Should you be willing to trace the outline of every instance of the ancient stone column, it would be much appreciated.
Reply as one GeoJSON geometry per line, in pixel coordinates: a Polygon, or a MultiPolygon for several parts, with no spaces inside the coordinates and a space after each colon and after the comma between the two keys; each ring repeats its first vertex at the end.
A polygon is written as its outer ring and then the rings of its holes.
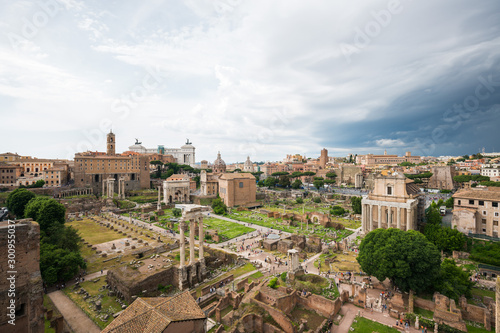
{"type": "Polygon", "coordinates": [[[378,228],[381,228],[382,226],[382,209],[381,205],[378,205],[378,228]]]}
{"type": "Polygon", "coordinates": [[[369,231],[372,231],[373,229],[373,205],[370,204],[369,207],[369,231]]]}
{"type": "Polygon", "coordinates": [[[193,264],[195,261],[195,222],[191,220],[190,223],[190,239],[189,243],[190,247],[190,264],[193,264]]]}
{"type": "Polygon", "coordinates": [[[388,207],[387,224],[387,228],[391,228],[392,222],[392,207],[388,207]]]}
{"type": "Polygon", "coordinates": [[[410,230],[411,220],[411,208],[407,208],[407,214],[406,229],[407,231],[410,230]]]}
{"type": "Polygon", "coordinates": [[[399,207],[397,207],[397,228],[400,229],[401,229],[401,208],[399,207]]]}
{"type": "Polygon", "coordinates": [[[160,210],[161,208],[161,186],[158,186],[158,197],[157,210],[160,210]]]}
{"type": "Polygon", "coordinates": [[[200,217],[199,220],[199,260],[203,259],[204,257],[204,251],[203,247],[204,239],[203,218],[204,217],[200,217]]]}
{"type": "Polygon", "coordinates": [[[185,247],[184,226],[184,222],[182,221],[179,222],[180,243],[180,265],[179,267],[181,268],[185,266],[185,247]]]}

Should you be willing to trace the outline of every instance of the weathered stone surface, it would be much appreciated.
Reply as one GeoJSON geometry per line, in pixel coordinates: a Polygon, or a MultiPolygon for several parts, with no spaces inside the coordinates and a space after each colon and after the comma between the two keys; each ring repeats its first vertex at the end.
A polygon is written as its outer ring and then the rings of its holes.
{"type": "Polygon", "coordinates": [[[0,332],[22,333],[26,332],[35,333],[40,333],[44,332],[43,310],[43,291],[42,280],[39,267],[40,255],[40,232],[39,225],[29,219],[24,220],[17,220],[14,228],[9,226],[8,221],[0,222],[0,266],[4,274],[2,279],[0,279],[0,307],[3,309],[0,314],[0,332]],[[15,300],[14,319],[15,317],[15,326],[8,323],[9,318],[7,310],[11,300],[15,300]],[[11,297],[11,282],[6,278],[9,276],[15,276],[15,287],[12,288],[15,292],[15,296],[11,297]],[[15,256],[15,265],[12,267],[8,266],[13,262],[8,262],[9,258],[9,253],[15,256]],[[7,244],[14,244],[11,240],[15,240],[15,251],[11,247],[10,253],[7,244]],[[14,271],[18,273],[8,273],[8,271],[14,271]]]}

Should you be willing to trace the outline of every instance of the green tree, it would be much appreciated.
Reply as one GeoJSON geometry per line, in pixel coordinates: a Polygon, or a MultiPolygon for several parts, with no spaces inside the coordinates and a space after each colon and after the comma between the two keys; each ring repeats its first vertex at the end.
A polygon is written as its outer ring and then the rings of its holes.
{"type": "Polygon", "coordinates": [[[257,184],[260,188],[261,187],[265,186],[264,181],[263,180],[259,180],[257,184]]]}
{"type": "Polygon", "coordinates": [[[420,232],[412,230],[406,232],[398,229],[391,228],[389,229],[377,229],[367,234],[361,243],[357,260],[360,264],[362,269],[366,274],[375,276],[379,281],[383,281],[387,278],[402,291],[414,290],[418,293],[431,289],[434,283],[439,276],[441,257],[439,252],[435,245],[428,241],[420,232]]]}
{"type": "Polygon", "coordinates": [[[324,180],[317,179],[313,181],[313,186],[319,190],[321,188],[323,188],[324,184],[324,180]]]}
{"type": "Polygon", "coordinates": [[[61,248],[53,244],[42,242],[40,248],[40,267],[43,280],[50,285],[60,281],[66,281],[74,277],[78,272],[80,268],[86,268],[86,264],[79,252],[71,251],[70,250],[61,248]]]}
{"type": "Polygon", "coordinates": [[[447,208],[453,208],[454,206],[454,202],[453,197],[448,198],[445,202],[446,203],[444,203],[447,208]]]}
{"type": "Polygon", "coordinates": [[[156,173],[154,178],[161,178],[162,165],[163,167],[164,163],[158,160],[153,160],[155,161],[150,161],[151,166],[152,165],[156,165],[156,173]]]}
{"type": "Polygon", "coordinates": [[[431,203],[431,207],[428,210],[426,214],[426,220],[428,224],[430,224],[441,225],[442,219],[442,217],[439,212],[436,204],[432,205],[431,203]]]}
{"type": "Polygon", "coordinates": [[[362,214],[362,207],[361,200],[362,202],[362,197],[358,197],[355,196],[351,197],[351,203],[354,214],[362,214]]]}
{"type": "Polygon", "coordinates": [[[212,205],[211,206],[215,214],[222,215],[226,214],[227,210],[227,207],[224,203],[221,198],[217,198],[212,201],[212,205]]]}
{"type": "Polygon", "coordinates": [[[471,289],[474,283],[470,281],[470,274],[468,271],[464,271],[461,267],[458,267],[453,259],[444,259],[441,266],[438,282],[436,289],[442,294],[451,298],[458,302],[460,296],[464,295],[467,297],[471,297],[471,289]]]}
{"type": "Polygon", "coordinates": [[[172,211],[173,216],[176,217],[180,217],[182,214],[182,210],[178,208],[173,208],[172,211]]]}
{"type": "Polygon", "coordinates": [[[273,187],[277,184],[277,180],[275,178],[271,177],[267,177],[264,181],[264,185],[268,187],[273,187]]]}
{"type": "Polygon", "coordinates": [[[278,184],[283,187],[289,187],[291,183],[290,184],[290,179],[288,175],[282,175],[280,176],[279,177],[278,184]]]}
{"type": "Polygon", "coordinates": [[[330,213],[331,215],[340,216],[344,215],[346,211],[345,210],[343,207],[336,205],[331,208],[330,213]]]}
{"type": "Polygon", "coordinates": [[[296,172],[293,172],[290,176],[292,179],[300,177],[303,175],[302,172],[298,171],[294,171],[296,172]]]}
{"type": "Polygon", "coordinates": [[[299,204],[303,204],[304,202],[303,198],[299,197],[297,198],[296,199],[296,203],[299,204]]]}
{"type": "Polygon", "coordinates": [[[6,203],[9,210],[19,218],[25,217],[24,216],[25,207],[31,199],[35,198],[35,194],[25,189],[19,188],[10,193],[7,198],[6,203]]]}
{"type": "Polygon", "coordinates": [[[280,172],[275,172],[271,174],[271,176],[276,177],[287,175],[290,173],[283,171],[280,172]]]}
{"type": "Polygon", "coordinates": [[[326,172],[326,177],[330,179],[335,179],[337,176],[338,175],[334,172],[328,172],[327,174],[326,172]]]}
{"type": "Polygon", "coordinates": [[[439,224],[427,223],[424,228],[424,234],[428,240],[435,244],[438,249],[450,253],[453,251],[457,251],[462,250],[466,242],[466,236],[462,233],[455,229],[452,229],[447,227],[443,227],[439,224]]]}
{"type": "Polygon", "coordinates": [[[300,179],[296,179],[292,184],[291,187],[294,189],[299,189],[302,185],[302,181],[300,179]]]}

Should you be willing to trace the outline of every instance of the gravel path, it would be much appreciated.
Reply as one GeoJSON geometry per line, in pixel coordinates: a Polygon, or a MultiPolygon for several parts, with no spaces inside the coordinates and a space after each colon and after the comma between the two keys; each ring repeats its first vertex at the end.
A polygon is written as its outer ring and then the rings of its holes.
{"type": "Polygon", "coordinates": [[[74,333],[97,333],[101,332],[101,329],[70,299],[61,291],[55,291],[48,294],[48,295],[64,318],[74,333]]]}

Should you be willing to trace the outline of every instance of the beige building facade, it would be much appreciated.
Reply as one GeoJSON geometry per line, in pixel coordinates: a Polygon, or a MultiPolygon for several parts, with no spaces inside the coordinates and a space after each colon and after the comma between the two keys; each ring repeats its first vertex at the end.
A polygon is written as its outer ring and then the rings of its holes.
{"type": "Polygon", "coordinates": [[[168,204],[176,202],[181,203],[185,203],[190,202],[190,196],[191,190],[190,183],[190,179],[187,175],[181,174],[174,174],[163,182],[164,200],[165,203],[168,204]]]}
{"type": "Polygon", "coordinates": [[[212,196],[217,195],[219,186],[218,187],[219,182],[218,178],[220,177],[220,174],[210,173],[208,173],[204,170],[202,170],[200,174],[200,189],[201,195],[206,196],[212,196]]]}
{"type": "Polygon", "coordinates": [[[409,179],[399,173],[395,173],[387,176],[377,175],[375,178],[373,191],[362,198],[362,229],[363,233],[367,233],[378,228],[397,228],[401,230],[416,230],[418,221],[423,217],[423,202],[421,199],[420,189],[409,179]]]}
{"type": "Polygon", "coordinates": [[[17,185],[17,181],[21,176],[22,172],[22,168],[18,165],[0,164],[0,186],[7,187],[16,187],[17,185]]]}
{"type": "Polygon", "coordinates": [[[469,188],[461,190],[453,195],[454,201],[454,205],[452,221],[452,228],[456,228],[463,233],[467,234],[471,233],[476,234],[481,234],[493,237],[499,237],[498,231],[498,226],[500,219],[500,210],[499,206],[500,200],[500,188],[496,187],[487,187],[483,188],[469,188]]]}
{"type": "Polygon", "coordinates": [[[248,173],[233,173],[229,174],[224,174],[219,177],[219,195],[224,202],[229,207],[240,206],[244,206],[248,204],[252,204],[256,202],[256,180],[254,176],[248,173]]]}
{"type": "Polygon", "coordinates": [[[396,155],[388,155],[386,150],[383,155],[376,155],[372,154],[362,155],[358,155],[356,158],[356,163],[362,165],[372,166],[381,165],[396,165],[404,162],[408,162],[417,164],[422,161],[420,156],[412,156],[410,152],[406,152],[405,155],[400,157],[396,155]]]}
{"type": "Polygon", "coordinates": [[[75,153],[74,166],[75,187],[92,187],[95,193],[103,193],[103,182],[110,178],[114,178],[114,192],[118,193],[119,179],[124,179],[124,185],[126,190],[134,190],[142,188],[149,188],[150,182],[149,157],[137,154],[125,155],[119,155],[115,154],[116,141],[113,132],[107,135],[107,153],[93,152],[75,153]]]}

